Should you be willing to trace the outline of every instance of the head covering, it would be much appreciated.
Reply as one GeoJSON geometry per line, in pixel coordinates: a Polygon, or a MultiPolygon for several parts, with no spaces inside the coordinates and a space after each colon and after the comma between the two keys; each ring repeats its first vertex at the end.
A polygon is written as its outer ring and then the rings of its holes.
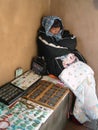
{"type": "MultiPolygon", "coordinates": [[[[43,17],[42,22],[42,26],[44,27],[46,35],[49,36],[53,36],[57,39],[55,40],[59,40],[63,37],[61,37],[62,28],[58,34],[55,34],[55,35],[48,31],[51,29],[51,28],[55,20],[58,19],[60,22],[61,20],[61,25],[62,23],[62,21],[59,17],[55,16],[45,16],[47,17],[43,17]]],[[[63,25],[62,26],[63,28],[63,25]]]]}

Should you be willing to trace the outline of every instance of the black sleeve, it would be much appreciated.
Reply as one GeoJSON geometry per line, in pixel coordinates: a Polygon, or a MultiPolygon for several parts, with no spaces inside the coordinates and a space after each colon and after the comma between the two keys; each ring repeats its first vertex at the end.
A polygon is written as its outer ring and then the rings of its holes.
{"type": "Polygon", "coordinates": [[[69,37],[73,37],[73,34],[70,33],[69,30],[63,30],[62,33],[62,38],[69,37]]]}
{"type": "Polygon", "coordinates": [[[49,37],[45,35],[39,35],[37,40],[38,50],[39,54],[44,56],[48,58],[51,58],[59,56],[69,54],[67,53],[71,53],[70,52],[67,47],[60,46],[57,42],[58,41],[54,41],[56,40],[52,37],[49,37]]]}
{"type": "Polygon", "coordinates": [[[57,43],[61,46],[66,47],[71,50],[74,50],[76,48],[77,44],[77,40],[75,36],[68,31],[63,31],[62,34],[62,39],[57,43]]]}

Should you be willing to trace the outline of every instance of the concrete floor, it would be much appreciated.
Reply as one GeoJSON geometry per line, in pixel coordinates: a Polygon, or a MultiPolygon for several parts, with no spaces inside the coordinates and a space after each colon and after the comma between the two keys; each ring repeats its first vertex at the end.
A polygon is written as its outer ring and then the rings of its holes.
{"type": "Polygon", "coordinates": [[[94,128],[91,128],[93,129],[88,128],[83,125],[78,124],[74,122],[73,122],[70,118],[66,124],[66,126],[64,130],[98,130],[94,128]]]}

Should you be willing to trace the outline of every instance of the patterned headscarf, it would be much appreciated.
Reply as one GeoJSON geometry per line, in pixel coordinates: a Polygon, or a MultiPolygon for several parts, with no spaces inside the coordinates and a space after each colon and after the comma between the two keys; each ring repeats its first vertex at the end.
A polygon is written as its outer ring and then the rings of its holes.
{"type": "Polygon", "coordinates": [[[49,36],[53,36],[57,39],[55,40],[60,40],[62,38],[61,35],[62,30],[61,29],[59,33],[55,35],[50,32],[49,31],[52,26],[54,22],[54,20],[58,19],[59,21],[60,19],[62,25],[62,21],[59,17],[55,16],[45,16],[47,17],[43,17],[42,22],[42,26],[44,27],[46,35],[49,36]]]}

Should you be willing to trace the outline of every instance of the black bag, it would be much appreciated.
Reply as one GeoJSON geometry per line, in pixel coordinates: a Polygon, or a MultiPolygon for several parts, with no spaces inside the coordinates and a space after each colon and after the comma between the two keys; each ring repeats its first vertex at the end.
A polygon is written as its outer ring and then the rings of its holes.
{"type": "Polygon", "coordinates": [[[41,75],[45,75],[46,73],[46,63],[43,57],[41,57],[37,56],[33,58],[31,64],[31,69],[37,74],[41,75]]]}

